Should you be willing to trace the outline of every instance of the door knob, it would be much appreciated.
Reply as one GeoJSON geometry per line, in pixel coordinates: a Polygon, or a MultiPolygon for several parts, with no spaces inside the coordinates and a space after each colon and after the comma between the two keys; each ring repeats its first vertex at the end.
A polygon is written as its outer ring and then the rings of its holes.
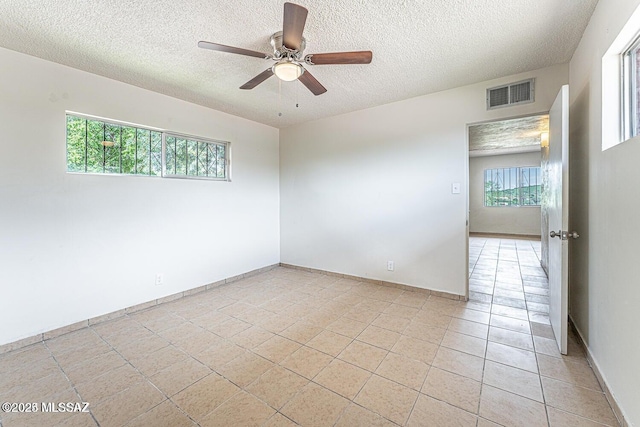
{"type": "Polygon", "coordinates": [[[578,233],[574,231],[570,232],[562,231],[561,230],[557,232],[553,231],[550,232],[550,237],[552,238],[557,237],[562,240],[569,240],[567,239],[572,238],[576,239],[580,237],[578,233]]]}

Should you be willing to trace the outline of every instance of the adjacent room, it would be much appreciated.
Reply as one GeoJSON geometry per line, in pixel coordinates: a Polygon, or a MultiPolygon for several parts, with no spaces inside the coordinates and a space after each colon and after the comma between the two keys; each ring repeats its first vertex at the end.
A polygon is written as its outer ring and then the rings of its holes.
{"type": "Polygon", "coordinates": [[[250,2],[180,1],[99,2],[6,0],[0,8],[0,426],[549,426],[640,426],[640,338],[632,329],[640,320],[637,263],[640,138],[640,0],[362,2],[349,0],[294,3],[260,0],[250,2]]]}
{"type": "Polygon", "coordinates": [[[538,115],[473,125],[469,127],[469,232],[471,236],[484,234],[503,235],[514,237],[540,238],[541,226],[542,179],[541,166],[542,159],[541,152],[543,145],[548,145],[548,115],[538,115]]]}

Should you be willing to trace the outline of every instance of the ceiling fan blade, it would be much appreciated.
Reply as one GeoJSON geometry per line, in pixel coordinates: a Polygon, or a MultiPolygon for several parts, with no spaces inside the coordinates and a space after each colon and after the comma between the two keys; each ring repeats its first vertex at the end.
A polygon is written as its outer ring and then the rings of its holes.
{"type": "Polygon", "coordinates": [[[298,80],[299,80],[316,96],[324,93],[328,90],[306,70],[305,70],[298,80]]]}
{"type": "Polygon", "coordinates": [[[283,41],[283,45],[289,49],[296,50],[300,49],[302,41],[302,36],[308,12],[309,11],[305,8],[296,4],[286,2],[284,5],[283,41]]]}
{"type": "Polygon", "coordinates": [[[252,89],[256,87],[258,85],[266,80],[273,75],[272,68],[268,68],[268,69],[264,71],[252,79],[250,80],[240,87],[240,89],[252,89]]]}
{"type": "Polygon", "coordinates": [[[260,52],[239,48],[220,44],[204,41],[198,41],[198,47],[212,50],[243,55],[266,59],[270,56],[260,52]]]}
{"type": "Polygon", "coordinates": [[[305,62],[306,62],[312,65],[347,64],[369,64],[372,60],[372,51],[355,51],[353,52],[340,52],[332,53],[310,54],[305,56],[305,62]]]}

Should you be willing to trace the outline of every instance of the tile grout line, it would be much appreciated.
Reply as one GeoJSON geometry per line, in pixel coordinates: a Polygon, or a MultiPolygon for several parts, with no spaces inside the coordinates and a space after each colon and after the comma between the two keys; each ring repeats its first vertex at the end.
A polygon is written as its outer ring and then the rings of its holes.
{"type": "MultiPolygon", "coordinates": [[[[481,416],[480,413],[481,406],[484,388],[484,379],[486,370],[487,358],[488,347],[491,318],[493,315],[493,294],[495,291],[497,277],[498,273],[499,259],[499,251],[498,253],[498,258],[496,262],[496,269],[494,275],[494,279],[492,291],[492,295],[491,302],[489,308],[489,322],[487,325],[487,343],[485,346],[484,358],[483,363],[482,375],[480,387],[480,395],[479,393],[477,412],[478,416],[477,425],[481,416]]],[[[484,251],[484,244],[483,249],[484,251]]]]}
{"type": "MultiPolygon", "coordinates": [[[[46,341],[43,341],[43,344],[48,351],[50,355],[54,360],[60,371],[65,377],[81,402],[85,402],[84,401],[77,388],[74,382],[73,383],[64,370],[48,345],[46,341]]],[[[97,420],[93,412],[93,408],[94,407],[90,406],[89,413],[91,417],[98,427],[101,424],[97,420]]]]}
{"type": "MultiPolygon", "coordinates": [[[[547,425],[550,426],[549,411],[544,390],[542,383],[542,376],[540,372],[539,360],[538,359],[538,354],[535,350],[535,342],[533,339],[533,331],[530,324],[531,323],[529,313],[529,306],[526,300],[526,295],[524,291],[524,280],[518,252],[516,252],[516,256],[518,256],[518,263],[520,274],[521,281],[522,285],[522,291],[525,298],[525,305],[527,312],[527,318],[529,325],[530,330],[532,337],[532,341],[534,348],[534,355],[536,362],[537,374],[537,378],[542,396],[543,405],[545,412],[547,425]]],[[[533,250],[533,246],[530,242],[530,244],[533,250]]]]}
{"type": "MultiPolygon", "coordinates": [[[[148,382],[152,386],[162,394],[166,399],[151,407],[146,411],[138,415],[131,419],[126,421],[127,424],[139,417],[151,411],[166,401],[172,402],[178,409],[181,412],[185,415],[197,425],[201,425],[193,419],[189,414],[184,411],[164,392],[158,388],[154,382],[152,382],[150,378],[130,362],[131,361],[119,351],[110,343],[97,331],[91,326],[88,327],[98,336],[116,353],[126,361],[126,365],[130,366],[148,382]]],[[[150,329],[145,325],[139,322],[127,314],[125,316],[112,320],[115,321],[122,320],[123,318],[127,318],[135,322],[145,329],[149,331],[156,336],[163,339],[166,339],[150,329]]],[[[105,401],[112,397],[133,388],[130,386],[104,400],[105,401]]],[[[175,347],[171,341],[167,340],[169,344],[161,349],[169,346],[173,346],[175,347]]],[[[183,352],[182,349],[177,349],[183,352]]]]}

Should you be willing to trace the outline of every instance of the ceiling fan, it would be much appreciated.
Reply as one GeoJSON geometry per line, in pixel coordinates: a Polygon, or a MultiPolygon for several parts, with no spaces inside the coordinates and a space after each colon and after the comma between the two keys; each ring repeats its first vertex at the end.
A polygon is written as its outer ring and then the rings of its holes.
{"type": "Polygon", "coordinates": [[[204,41],[197,42],[199,47],[207,49],[243,55],[276,61],[276,63],[240,87],[240,89],[252,89],[269,78],[274,74],[282,80],[289,81],[299,80],[316,96],[324,93],[328,90],[306,70],[303,64],[312,65],[351,64],[369,64],[372,59],[372,51],[340,52],[302,55],[306,45],[302,34],[308,13],[307,9],[299,5],[286,2],[284,6],[284,17],[283,30],[273,34],[270,39],[270,43],[273,49],[273,55],[268,55],[260,52],[204,41]]]}

